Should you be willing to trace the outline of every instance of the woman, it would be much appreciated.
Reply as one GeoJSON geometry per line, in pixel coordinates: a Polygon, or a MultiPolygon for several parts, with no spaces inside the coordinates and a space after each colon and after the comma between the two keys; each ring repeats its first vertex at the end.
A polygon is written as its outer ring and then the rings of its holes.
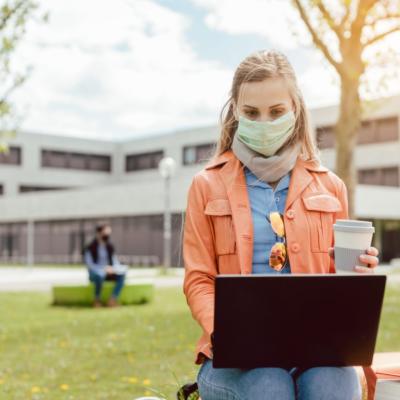
{"type": "MultiPolygon", "coordinates": [[[[197,344],[195,364],[201,364],[197,378],[201,400],[240,399],[341,399],[361,399],[361,388],[355,367],[321,367],[304,370],[275,368],[256,368],[247,370],[230,368],[216,369],[212,367],[212,344],[214,297],[214,279],[217,274],[286,273],[335,273],[333,246],[333,224],[335,220],[348,218],[347,188],[340,178],[320,163],[319,154],[311,133],[306,107],[293,70],[286,57],[277,51],[259,51],[249,56],[240,63],[234,75],[226,116],[221,112],[221,134],[218,142],[216,154],[200,172],[196,174],[189,189],[184,231],[183,250],[185,269],[183,289],[193,316],[202,328],[203,334],[197,344]]],[[[360,257],[360,265],[355,268],[359,272],[370,272],[378,263],[378,250],[372,246],[365,255],[360,257]]]]}

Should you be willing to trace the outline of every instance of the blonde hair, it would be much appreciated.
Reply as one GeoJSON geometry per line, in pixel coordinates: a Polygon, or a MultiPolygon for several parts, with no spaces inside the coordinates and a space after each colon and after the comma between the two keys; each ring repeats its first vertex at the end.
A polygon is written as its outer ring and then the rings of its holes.
{"type": "Polygon", "coordinates": [[[295,141],[301,141],[301,147],[300,153],[304,160],[317,160],[320,164],[320,153],[314,139],[312,130],[309,121],[309,115],[301,92],[299,88],[294,70],[285,55],[275,50],[260,50],[249,55],[240,63],[235,72],[229,98],[222,108],[219,119],[221,133],[215,149],[214,158],[231,148],[234,135],[237,128],[238,121],[235,120],[234,111],[234,106],[238,104],[238,99],[242,84],[246,82],[259,82],[269,78],[279,77],[284,78],[287,83],[292,100],[294,104],[296,120],[293,134],[282,147],[289,145],[295,141]],[[229,108],[225,114],[227,106],[229,108]]]}

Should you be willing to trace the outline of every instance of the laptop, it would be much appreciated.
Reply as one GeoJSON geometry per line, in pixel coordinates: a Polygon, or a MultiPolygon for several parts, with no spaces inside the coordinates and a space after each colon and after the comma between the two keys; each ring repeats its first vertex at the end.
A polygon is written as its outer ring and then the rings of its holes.
{"type": "Polygon", "coordinates": [[[222,274],[215,277],[215,299],[213,343],[213,368],[238,368],[279,367],[289,369],[293,367],[306,368],[317,366],[342,366],[371,365],[375,347],[386,283],[386,275],[358,274],[347,275],[333,274],[284,274],[226,275],[222,274]]]}

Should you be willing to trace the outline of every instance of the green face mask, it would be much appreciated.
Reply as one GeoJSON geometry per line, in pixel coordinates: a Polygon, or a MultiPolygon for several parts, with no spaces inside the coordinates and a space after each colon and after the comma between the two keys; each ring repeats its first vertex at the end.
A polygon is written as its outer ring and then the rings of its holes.
{"type": "Polygon", "coordinates": [[[239,115],[238,129],[237,127],[236,133],[241,141],[255,151],[267,156],[275,154],[278,150],[292,134],[295,126],[295,115],[293,111],[290,111],[280,117],[272,121],[254,121],[239,115]]]}

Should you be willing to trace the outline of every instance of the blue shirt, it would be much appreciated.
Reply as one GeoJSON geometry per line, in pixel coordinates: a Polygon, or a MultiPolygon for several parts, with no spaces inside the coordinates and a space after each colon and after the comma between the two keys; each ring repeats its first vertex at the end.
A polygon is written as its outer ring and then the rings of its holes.
{"type": "Polygon", "coordinates": [[[268,183],[260,180],[245,166],[244,169],[251,208],[253,223],[254,236],[252,270],[252,274],[281,273],[291,273],[289,263],[280,271],[275,270],[269,266],[269,256],[272,246],[278,241],[283,243],[283,238],[278,237],[272,229],[271,225],[267,218],[271,211],[277,211],[283,215],[289,186],[291,173],[290,171],[281,178],[274,190],[268,183]]]}
{"type": "MultiPolygon", "coordinates": [[[[94,262],[91,252],[87,249],[84,254],[84,259],[87,266],[90,271],[97,273],[101,275],[106,275],[105,268],[109,264],[108,255],[106,247],[103,243],[98,243],[98,256],[97,263],[94,262]]],[[[120,263],[114,253],[112,259],[113,265],[117,265],[120,263]]]]}

